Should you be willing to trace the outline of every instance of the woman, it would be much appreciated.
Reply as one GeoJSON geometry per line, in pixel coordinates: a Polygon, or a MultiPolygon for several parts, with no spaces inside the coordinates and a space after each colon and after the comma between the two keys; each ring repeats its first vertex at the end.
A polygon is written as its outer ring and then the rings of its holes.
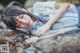
{"type": "Polygon", "coordinates": [[[33,5],[33,12],[32,13],[28,12],[28,11],[24,6],[19,3],[14,1],[15,2],[11,2],[5,9],[3,13],[2,19],[4,23],[5,23],[7,27],[15,31],[16,31],[17,28],[24,29],[28,30],[29,28],[33,36],[34,35],[41,35],[48,31],[48,30],[52,29],[53,30],[62,28],[67,27],[77,26],[77,25],[79,21],[78,14],[76,8],[73,4],[66,3],[52,2],[38,2],[33,5]]]}

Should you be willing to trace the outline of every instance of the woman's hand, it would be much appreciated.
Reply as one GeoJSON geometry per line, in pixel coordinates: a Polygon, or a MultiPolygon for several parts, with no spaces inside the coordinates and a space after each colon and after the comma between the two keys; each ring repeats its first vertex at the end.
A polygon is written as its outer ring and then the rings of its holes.
{"type": "Polygon", "coordinates": [[[36,36],[37,35],[38,36],[43,35],[46,31],[50,29],[51,25],[50,26],[47,22],[46,24],[42,26],[39,28],[38,28],[36,36]]]}
{"type": "Polygon", "coordinates": [[[40,39],[37,37],[31,37],[29,40],[30,43],[34,44],[40,39]]]}
{"type": "Polygon", "coordinates": [[[28,39],[27,39],[22,43],[26,46],[27,46],[31,44],[36,44],[34,43],[38,42],[39,38],[37,37],[32,37],[28,39]]]}

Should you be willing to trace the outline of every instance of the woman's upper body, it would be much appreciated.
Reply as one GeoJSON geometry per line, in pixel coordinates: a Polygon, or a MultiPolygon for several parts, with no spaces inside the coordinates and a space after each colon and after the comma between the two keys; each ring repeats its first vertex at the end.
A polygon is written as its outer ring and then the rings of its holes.
{"type": "Polygon", "coordinates": [[[69,5],[68,3],[64,3],[50,2],[38,2],[33,5],[33,13],[29,13],[22,5],[19,4],[21,3],[13,2],[13,4],[11,3],[8,5],[4,11],[3,16],[3,18],[2,18],[4,22],[7,26],[9,28],[15,31],[17,29],[15,28],[27,29],[25,30],[30,29],[33,35],[39,34],[40,35],[44,33],[50,29],[57,29],[70,26],[77,26],[78,20],[78,14],[75,6],[73,5],[69,5]]]}
{"type": "Polygon", "coordinates": [[[66,3],[58,3],[55,1],[53,2],[36,2],[33,6],[33,14],[37,16],[39,17],[37,18],[39,18],[43,21],[37,20],[38,21],[34,23],[31,27],[31,31],[35,36],[38,32],[38,36],[40,33],[44,33],[45,31],[46,29],[46,31],[52,29],[50,30],[54,30],[57,29],[55,30],[65,27],[69,27],[78,26],[79,21],[78,12],[75,5],[66,3]]]}

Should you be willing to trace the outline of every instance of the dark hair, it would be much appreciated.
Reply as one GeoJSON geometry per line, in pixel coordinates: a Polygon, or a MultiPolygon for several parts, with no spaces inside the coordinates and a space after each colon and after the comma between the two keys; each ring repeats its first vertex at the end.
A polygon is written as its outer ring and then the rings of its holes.
{"type": "Polygon", "coordinates": [[[15,31],[16,29],[16,22],[14,20],[13,16],[19,15],[22,14],[26,14],[30,16],[30,17],[34,17],[35,16],[30,13],[29,12],[21,3],[14,1],[13,1],[4,9],[2,17],[3,22],[5,23],[7,27],[15,31]],[[27,11],[28,12],[23,11],[22,8],[26,9],[27,11]]]}
{"type": "Polygon", "coordinates": [[[3,22],[5,23],[7,27],[15,31],[17,30],[16,27],[16,23],[14,19],[13,18],[15,17],[12,17],[18,15],[22,14],[26,14],[30,16],[32,19],[32,17],[39,20],[43,22],[47,22],[37,16],[29,12],[21,3],[14,1],[13,1],[4,9],[2,17],[3,22]],[[27,11],[28,12],[23,11],[22,8],[26,9],[27,11]]]}

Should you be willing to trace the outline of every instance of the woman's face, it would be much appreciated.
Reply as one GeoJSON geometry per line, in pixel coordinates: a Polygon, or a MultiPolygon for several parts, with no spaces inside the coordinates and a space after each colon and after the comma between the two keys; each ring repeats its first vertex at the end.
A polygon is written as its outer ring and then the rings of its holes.
{"type": "Polygon", "coordinates": [[[33,20],[30,18],[31,17],[25,14],[21,14],[17,16],[14,16],[15,20],[17,23],[17,28],[26,29],[27,29],[33,24],[33,20]]]}

